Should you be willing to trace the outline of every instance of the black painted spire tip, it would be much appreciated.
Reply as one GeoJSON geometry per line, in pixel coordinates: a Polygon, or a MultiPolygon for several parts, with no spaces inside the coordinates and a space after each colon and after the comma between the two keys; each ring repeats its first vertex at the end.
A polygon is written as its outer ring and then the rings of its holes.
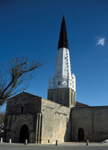
{"type": "Polygon", "coordinates": [[[61,48],[63,48],[64,47],[69,49],[67,36],[66,25],[64,15],[63,16],[61,26],[60,35],[58,45],[58,49],[61,48]]]}

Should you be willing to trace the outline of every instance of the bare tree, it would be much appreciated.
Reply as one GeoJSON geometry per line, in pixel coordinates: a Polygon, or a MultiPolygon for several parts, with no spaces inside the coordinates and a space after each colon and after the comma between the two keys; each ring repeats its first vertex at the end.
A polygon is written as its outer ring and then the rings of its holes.
{"type": "Polygon", "coordinates": [[[40,63],[40,59],[34,62],[33,60],[30,64],[28,61],[28,58],[22,57],[23,58],[18,57],[14,57],[10,63],[9,63],[7,68],[4,68],[2,64],[1,66],[0,69],[0,106],[2,106],[5,102],[7,99],[16,94],[20,91],[21,91],[23,87],[24,89],[26,85],[27,86],[28,81],[32,78],[33,78],[34,74],[34,71],[43,64],[40,63]]]}

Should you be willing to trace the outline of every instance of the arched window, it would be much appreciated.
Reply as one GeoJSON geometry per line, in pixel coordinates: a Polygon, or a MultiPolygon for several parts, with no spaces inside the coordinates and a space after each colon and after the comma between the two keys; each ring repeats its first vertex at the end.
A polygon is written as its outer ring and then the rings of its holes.
{"type": "Polygon", "coordinates": [[[21,106],[21,112],[23,115],[23,106],[21,106]]]}
{"type": "Polygon", "coordinates": [[[78,133],[78,140],[80,141],[84,141],[84,130],[81,128],[79,128],[78,133]]]}

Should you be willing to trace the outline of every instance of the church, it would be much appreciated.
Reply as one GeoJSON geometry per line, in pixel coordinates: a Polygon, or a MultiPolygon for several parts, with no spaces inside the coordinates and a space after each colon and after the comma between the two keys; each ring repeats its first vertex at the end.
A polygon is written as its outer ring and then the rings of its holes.
{"type": "Polygon", "coordinates": [[[100,142],[108,138],[108,106],[92,106],[92,107],[76,101],[76,79],[75,75],[71,71],[71,67],[69,49],[67,35],[66,24],[64,16],[63,16],[62,20],[59,40],[58,45],[55,69],[53,81],[50,76],[48,83],[48,92],[47,99],[45,99],[36,95],[31,94],[24,91],[21,93],[9,99],[7,103],[5,122],[4,135],[4,142],[8,142],[10,138],[13,142],[18,143],[25,142],[25,139],[27,139],[29,143],[55,143],[56,139],[58,142],[79,141],[84,141],[88,140],[94,142],[100,142]]]}

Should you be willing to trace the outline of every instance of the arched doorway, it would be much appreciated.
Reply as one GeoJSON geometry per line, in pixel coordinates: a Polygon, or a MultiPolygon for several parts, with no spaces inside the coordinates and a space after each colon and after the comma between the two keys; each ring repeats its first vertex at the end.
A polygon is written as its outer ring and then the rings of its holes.
{"type": "Polygon", "coordinates": [[[79,128],[78,133],[78,140],[80,141],[84,141],[84,130],[81,128],[79,128]]]}
{"type": "Polygon", "coordinates": [[[28,126],[24,124],[21,128],[20,133],[20,135],[19,142],[24,143],[25,141],[25,139],[27,139],[29,143],[29,131],[28,126]]]}

